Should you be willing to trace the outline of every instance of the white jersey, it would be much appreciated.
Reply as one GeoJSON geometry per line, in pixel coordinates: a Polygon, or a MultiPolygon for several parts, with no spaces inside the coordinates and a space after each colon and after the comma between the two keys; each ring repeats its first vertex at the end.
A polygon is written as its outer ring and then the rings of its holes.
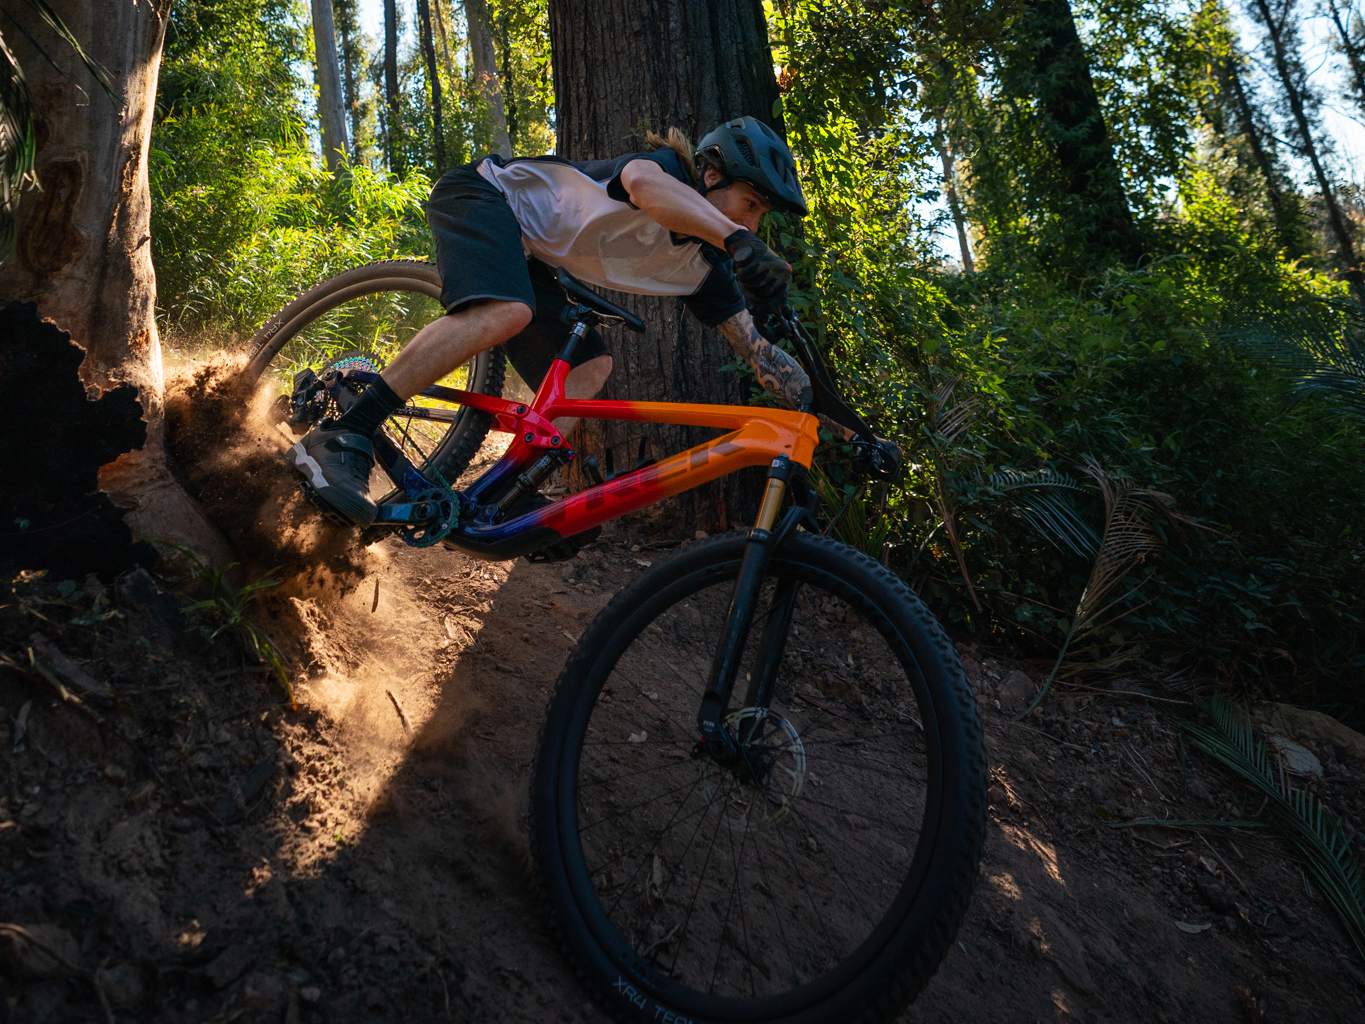
{"type": "MultiPolygon", "coordinates": [[[[477,171],[505,197],[521,230],[524,253],[552,267],[561,267],[589,285],[636,294],[694,297],[694,304],[733,311],[743,307],[743,298],[735,282],[726,254],[696,239],[677,236],[632,205],[619,182],[620,170],[633,159],[650,159],[684,182],[688,178],[670,149],[602,161],[572,163],[551,157],[516,159],[504,163],[489,158],[478,163],[477,171]]],[[[704,322],[713,320],[698,308],[704,322]]]]}

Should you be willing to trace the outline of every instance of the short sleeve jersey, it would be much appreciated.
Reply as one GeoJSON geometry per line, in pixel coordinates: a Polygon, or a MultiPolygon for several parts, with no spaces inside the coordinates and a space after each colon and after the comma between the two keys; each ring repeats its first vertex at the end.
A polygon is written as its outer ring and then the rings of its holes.
{"type": "Polygon", "coordinates": [[[503,163],[489,157],[478,164],[478,172],[505,196],[520,227],[524,252],[552,267],[561,267],[587,284],[630,293],[679,296],[702,322],[711,327],[746,308],[728,254],[705,242],[672,233],[633,205],[620,181],[621,170],[634,159],[654,161],[675,179],[692,186],[691,178],[671,148],[600,161],[570,162],[554,156],[514,159],[503,163]]]}

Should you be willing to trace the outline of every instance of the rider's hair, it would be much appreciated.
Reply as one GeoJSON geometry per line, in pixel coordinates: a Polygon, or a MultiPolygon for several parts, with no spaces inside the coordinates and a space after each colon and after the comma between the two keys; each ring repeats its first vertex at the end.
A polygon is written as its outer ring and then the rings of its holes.
{"type": "Polygon", "coordinates": [[[694,181],[700,181],[702,173],[697,167],[694,157],[695,148],[683,131],[676,127],[669,127],[666,137],[652,130],[647,131],[645,137],[647,143],[655,149],[670,148],[674,150],[682,164],[694,181]]]}

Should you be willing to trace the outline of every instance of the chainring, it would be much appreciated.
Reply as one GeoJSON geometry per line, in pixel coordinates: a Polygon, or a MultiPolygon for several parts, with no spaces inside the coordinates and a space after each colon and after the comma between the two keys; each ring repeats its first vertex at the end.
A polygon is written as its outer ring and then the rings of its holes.
{"type": "Polygon", "coordinates": [[[455,523],[460,509],[459,498],[446,488],[435,488],[408,495],[407,500],[414,505],[428,504],[432,506],[433,516],[408,526],[396,528],[398,533],[407,545],[421,548],[435,545],[447,535],[455,523]]]}

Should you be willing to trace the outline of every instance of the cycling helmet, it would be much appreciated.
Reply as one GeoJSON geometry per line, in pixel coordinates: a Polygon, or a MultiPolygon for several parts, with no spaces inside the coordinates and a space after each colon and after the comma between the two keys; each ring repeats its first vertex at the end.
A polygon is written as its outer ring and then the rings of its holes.
{"type": "Polygon", "coordinates": [[[771,128],[754,118],[746,116],[720,125],[702,139],[698,146],[698,152],[710,156],[724,177],[722,181],[708,189],[724,187],[737,180],[749,183],[767,198],[775,208],[804,217],[809,211],[803,196],[794,159],[786,144],[771,128]]]}

